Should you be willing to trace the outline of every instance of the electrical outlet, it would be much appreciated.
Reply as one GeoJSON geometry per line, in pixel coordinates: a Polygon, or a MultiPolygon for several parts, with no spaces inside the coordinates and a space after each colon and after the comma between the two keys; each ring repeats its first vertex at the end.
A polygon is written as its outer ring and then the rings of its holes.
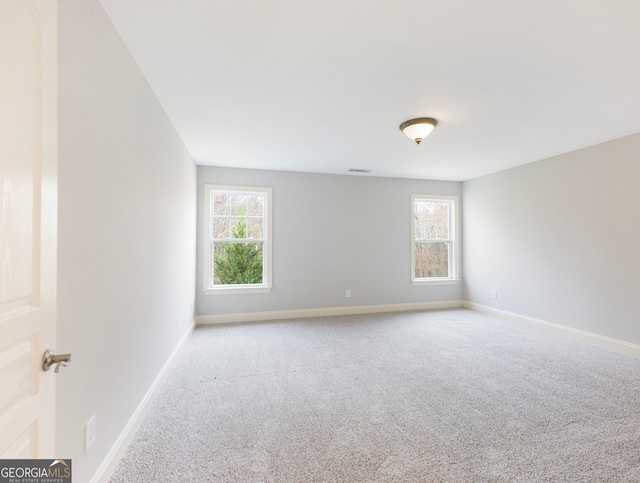
{"type": "Polygon", "coordinates": [[[193,310],[194,306],[193,302],[190,302],[189,305],[189,315],[192,316],[193,314],[193,310]]]}
{"type": "Polygon", "coordinates": [[[350,289],[346,289],[346,295],[344,295],[348,298],[351,297],[351,291],[350,289]]]}
{"type": "Polygon", "coordinates": [[[491,298],[493,299],[497,299],[497,292],[496,290],[492,290],[491,293],[491,298]]]}
{"type": "Polygon", "coordinates": [[[85,425],[85,454],[95,442],[96,438],[96,417],[94,414],[87,422],[85,425]]]}

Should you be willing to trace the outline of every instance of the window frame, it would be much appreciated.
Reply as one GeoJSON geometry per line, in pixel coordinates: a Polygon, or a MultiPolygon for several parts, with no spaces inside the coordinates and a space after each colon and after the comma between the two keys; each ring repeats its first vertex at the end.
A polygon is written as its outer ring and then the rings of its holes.
{"type": "Polygon", "coordinates": [[[411,252],[411,285],[416,286],[439,285],[456,284],[460,282],[459,274],[460,262],[460,248],[458,243],[459,209],[458,196],[442,195],[411,194],[411,234],[410,238],[411,252]],[[416,242],[415,231],[416,226],[415,219],[415,204],[416,200],[432,202],[446,202],[450,205],[449,214],[449,238],[442,240],[450,242],[449,255],[448,259],[449,263],[449,277],[438,277],[416,278],[415,273],[416,266],[415,247],[416,242]]]}
{"type": "Polygon", "coordinates": [[[203,292],[208,295],[244,294],[253,293],[269,293],[272,289],[272,187],[241,186],[229,185],[204,184],[204,248],[203,279],[203,292]],[[241,284],[213,285],[214,273],[212,250],[214,241],[213,234],[213,222],[212,195],[217,192],[224,192],[236,194],[253,194],[265,196],[263,235],[262,239],[263,247],[263,280],[261,284],[241,284]]]}

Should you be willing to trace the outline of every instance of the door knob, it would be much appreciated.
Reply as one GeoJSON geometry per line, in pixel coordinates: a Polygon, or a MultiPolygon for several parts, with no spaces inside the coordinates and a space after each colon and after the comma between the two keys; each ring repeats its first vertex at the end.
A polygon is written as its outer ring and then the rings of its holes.
{"type": "Polygon", "coordinates": [[[51,367],[56,364],[55,373],[59,372],[61,366],[67,367],[71,361],[71,354],[67,354],[55,355],[51,350],[47,350],[43,355],[42,362],[42,367],[44,371],[48,371],[51,367]]]}

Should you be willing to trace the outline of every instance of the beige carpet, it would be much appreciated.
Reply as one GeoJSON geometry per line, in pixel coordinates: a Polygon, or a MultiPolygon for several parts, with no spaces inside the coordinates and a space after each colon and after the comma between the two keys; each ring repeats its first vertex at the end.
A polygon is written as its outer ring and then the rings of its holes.
{"type": "Polygon", "coordinates": [[[168,375],[158,397],[111,480],[115,482],[598,482],[640,482],[640,361],[539,330],[526,328],[469,310],[452,310],[322,318],[197,328],[168,375]]]}

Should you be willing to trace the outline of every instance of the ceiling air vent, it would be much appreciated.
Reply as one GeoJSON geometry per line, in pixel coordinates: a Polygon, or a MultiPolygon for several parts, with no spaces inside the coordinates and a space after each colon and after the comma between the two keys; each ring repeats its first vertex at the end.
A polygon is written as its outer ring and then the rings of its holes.
{"type": "Polygon", "coordinates": [[[371,171],[372,170],[362,169],[357,169],[353,168],[348,170],[350,171],[348,172],[361,173],[370,173],[371,171]]]}

